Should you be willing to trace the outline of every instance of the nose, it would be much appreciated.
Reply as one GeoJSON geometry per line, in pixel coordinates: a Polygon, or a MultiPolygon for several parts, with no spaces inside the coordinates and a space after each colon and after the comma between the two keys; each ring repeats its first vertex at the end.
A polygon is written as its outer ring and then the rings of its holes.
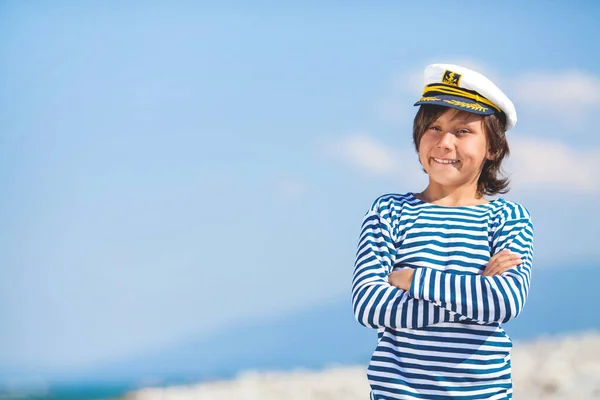
{"type": "Polygon", "coordinates": [[[455,136],[450,132],[445,132],[440,136],[437,147],[445,149],[449,149],[453,147],[454,143],[455,136]]]}

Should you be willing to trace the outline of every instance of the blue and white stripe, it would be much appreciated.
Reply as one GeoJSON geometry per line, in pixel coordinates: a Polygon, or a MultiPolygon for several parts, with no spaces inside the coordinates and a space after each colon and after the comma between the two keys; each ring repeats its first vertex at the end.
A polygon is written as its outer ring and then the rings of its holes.
{"type": "Polygon", "coordinates": [[[501,198],[482,205],[459,207],[444,207],[424,202],[410,193],[402,195],[392,194],[379,197],[364,216],[356,258],[352,283],[352,303],[356,320],[364,326],[378,330],[378,343],[368,368],[372,399],[512,399],[510,359],[511,340],[500,325],[518,316],[526,301],[530,283],[533,254],[533,225],[528,211],[521,205],[501,198]],[[522,263],[499,276],[489,277],[481,275],[490,257],[505,248],[522,255],[522,263]],[[413,283],[409,291],[397,289],[388,283],[387,277],[394,269],[415,268],[413,283]]]}

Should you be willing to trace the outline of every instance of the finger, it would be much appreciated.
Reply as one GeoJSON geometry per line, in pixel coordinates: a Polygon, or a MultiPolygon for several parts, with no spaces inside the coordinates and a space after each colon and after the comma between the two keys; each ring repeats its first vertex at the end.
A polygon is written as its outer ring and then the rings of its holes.
{"type": "Polygon", "coordinates": [[[497,270],[498,266],[495,262],[494,264],[488,264],[484,270],[484,272],[483,274],[487,276],[492,276],[495,272],[497,270]]]}
{"type": "Polygon", "coordinates": [[[510,252],[512,253],[505,253],[500,255],[497,259],[497,261],[508,260],[515,259],[519,259],[521,258],[520,254],[510,252]]]}
{"type": "Polygon", "coordinates": [[[509,249],[505,249],[495,254],[494,257],[503,256],[503,255],[512,254],[518,254],[509,249]]]}
{"type": "Polygon", "coordinates": [[[512,252],[508,249],[504,249],[492,257],[486,266],[482,275],[487,276],[491,276],[498,275],[504,272],[507,268],[511,268],[519,265],[522,263],[521,256],[517,253],[512,252]]]}
{"type": "Polygon", "coordinates": [[[499,257],[508,253],[510,251],[507,249],[505,249],[495,254],[490,258],[490,262],[491,262],[499,257]]]}
{"type": "Polygon", "coordinates": [[[520,256],[516,253],[512,253],[508,251],[503,252],[499,253],[490,259],[489,264],[493,264],[497,262],[502,262],[503,260],[516,258],[520,256]]]}
{"type": "Polygon", "coordinates": [[[519,256],[519,258],[513,258],[506,260],[502,263],[501,264],[503,268],[507,268],[507,269],[515,267],[521,264],[522,262],[522,261],[519,256]]]}
{"type": "Polygon", "coordinates": [[[508,262],[511,263],[520,263],[521,259],[520,255],[514,253],[512,254],[504,254],[500,256],[494,260],[487,264],[491,267],[498,265],[502,265],[508,262]]]}
{"type": "Polygon", "coordinates": [[[491,276],[495,275],[501,268],[501,264],[497,262],[487,266],[484,272],[490,276],[491,276]]]}
{"type": "Polygon", "coordinates": [[[497,262],[490,266],[485,269],[486,274],[494,275],[498,275],[503,273],[509,269],[516,267],[522,263],[520,259],[512,257],[501,262],[497,262]]]}
{"type": "Polygon", "coordinates": [[[501,275],[510,269],[512,268],[508,267],[500,267],[494,271],[494,276],[498,276],[501,275]]]}
{"type": "Polygon", "coordinates": [[[490,276],[496,276],[500,275],[506,271],[503,268],[499,267],[497,267],[489,272],[490,276]]]}
{"type": "Polygon", "coordinates": [[[517,262],[506,262],[500,265],[499,267],[495,269],[494,274],[496,275],[500,275],[511,269],[513,269],[522,263],[519,261],[517,262]]]}
{"type": "Polygon", "coordinates": [[[489,276],[494,276],[499,275],[501,270],[500,267],[497,266],[489,271],[489,276]]]}

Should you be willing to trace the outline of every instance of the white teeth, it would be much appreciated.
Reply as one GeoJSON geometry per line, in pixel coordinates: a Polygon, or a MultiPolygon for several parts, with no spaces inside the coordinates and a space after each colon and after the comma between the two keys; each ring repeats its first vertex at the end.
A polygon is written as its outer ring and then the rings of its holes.
{"type": "Polygon", "coordinates": [[[458,160],[446,160],[442,159],[434,158],[435,161],[439,163],[446,164],[451,164],[458,163],[458,160]]]}

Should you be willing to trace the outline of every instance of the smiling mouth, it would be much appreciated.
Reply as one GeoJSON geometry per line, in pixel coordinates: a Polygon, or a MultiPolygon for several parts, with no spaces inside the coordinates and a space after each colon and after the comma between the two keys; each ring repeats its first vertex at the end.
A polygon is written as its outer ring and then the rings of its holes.
{"type": "Polygon", "coordinates": [[[432,159],[437,163],[440,164],[446,165],[450,165],[459,163],[459,160],[442,159],[433,157],[432,159]]]}

